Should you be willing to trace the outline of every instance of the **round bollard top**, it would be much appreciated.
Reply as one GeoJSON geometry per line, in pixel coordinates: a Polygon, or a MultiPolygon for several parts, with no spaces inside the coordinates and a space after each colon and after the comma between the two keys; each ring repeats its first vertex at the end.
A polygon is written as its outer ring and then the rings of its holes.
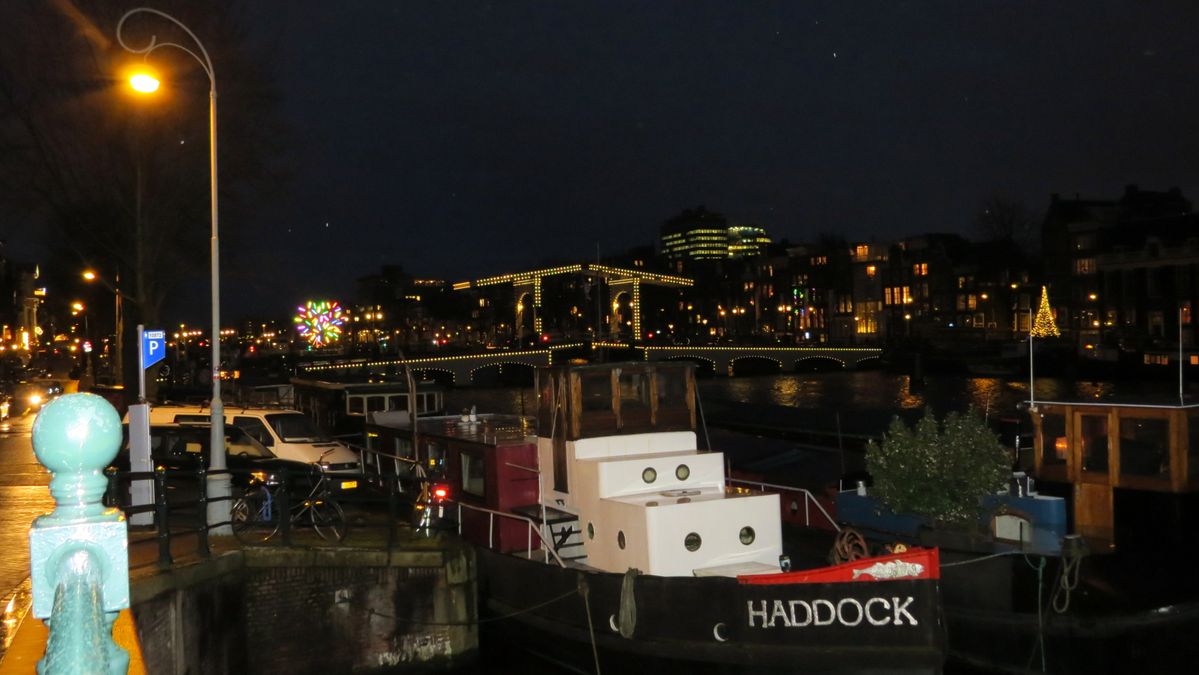
{"type": "Polygon", "coordinates": [[[63,395],[48,404],[39,413],[32,427],[32,440],[35,454],[41,463],[55,473],[80,473],[102,470],[111,462],[118,452],[123,437],[121,420],[115,408],[102,397],[87,393],[63,395]]]}

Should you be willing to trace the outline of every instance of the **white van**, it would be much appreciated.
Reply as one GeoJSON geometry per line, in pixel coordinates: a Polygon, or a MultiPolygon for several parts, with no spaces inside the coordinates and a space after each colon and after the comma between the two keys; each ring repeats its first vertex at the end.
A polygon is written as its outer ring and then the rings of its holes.
{"type": "MultiPolygon", "coordinates": [[[[359,468],[358,456],[346,446],[323,436],[309,417],[298,411],[278,408],[246,408],[228,405],[224,410],[225,424],[239,427],[256,439],[279,458],[309,463],[326,462],[330,471],[341,472],[356,472],[359,468]]],[[[207,423],[211,421],[211,409],[206,405],[155,405],[150,408],[150,424],[207,423]]]]}

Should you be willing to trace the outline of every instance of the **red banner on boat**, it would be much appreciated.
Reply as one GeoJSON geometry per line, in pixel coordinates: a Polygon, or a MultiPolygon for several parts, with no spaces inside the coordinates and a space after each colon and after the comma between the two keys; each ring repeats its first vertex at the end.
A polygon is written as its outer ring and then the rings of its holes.
{"type": "Polygon", "coordinates": [[[850,582],[868,582],[907,579],[939,579],[939,548],[914,548],[902,553],[866,558],[833,566],[797,571],[769,574],[737,576],[738,581],[743,584],[762,585],[850,582]]]}

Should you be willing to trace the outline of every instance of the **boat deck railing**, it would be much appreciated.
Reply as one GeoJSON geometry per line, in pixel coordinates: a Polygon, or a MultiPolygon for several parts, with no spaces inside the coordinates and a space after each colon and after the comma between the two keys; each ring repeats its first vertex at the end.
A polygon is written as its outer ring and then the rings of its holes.
{"type": "Polygon", "coordinates": [[[495,525],[497,517],[521,522],[527,525],[527,548],[526,555],[530,560],[533,556],[533,539],[536,534],[539,549],[545,552],[544,562],[549,563],[551,558],[561,567],[568,567],[555,550],[546,545],[537,524],[529,518],[512,513],[499,511],[460,502],[454,502],[457,507],[457,518],[458,534],[462,535],[462,512],[464,508],[473,511],[488,514],[488,548],[494,548],[495,525]]]}
{"type": "Polygon", "coordinates": [[[345,443],[349,448],[359,456],[360,468],[363,474],[384,477],[421,478],[421,466],[418,460],[397,454],[352,443],[345,443]]]}
{"type": "Polygon", "coordinates": [[[815,508],[824,518],[834,531],[840,532],[841,528],[836,521],[810,491],[804,488],[742,479],[726,478],[726,483],[730,485],[743,485],[755,487],[761,492],[772,491],[781,491],[790,494],[799,494],[803,496],[804,524],[807,528],[812,525],[811,518],[811,506],[815,508]]]}

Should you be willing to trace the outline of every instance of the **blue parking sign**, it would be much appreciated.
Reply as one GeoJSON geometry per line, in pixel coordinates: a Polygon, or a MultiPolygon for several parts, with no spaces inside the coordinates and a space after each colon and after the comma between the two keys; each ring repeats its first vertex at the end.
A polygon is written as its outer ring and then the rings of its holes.
{"type": "Polygon", "coordinates": [[[165,331],[161,330],[144,330],[141,341],[142,361],[143,368],[149,368],[165,358],[166,354],[166,346],[165,331]]]}

